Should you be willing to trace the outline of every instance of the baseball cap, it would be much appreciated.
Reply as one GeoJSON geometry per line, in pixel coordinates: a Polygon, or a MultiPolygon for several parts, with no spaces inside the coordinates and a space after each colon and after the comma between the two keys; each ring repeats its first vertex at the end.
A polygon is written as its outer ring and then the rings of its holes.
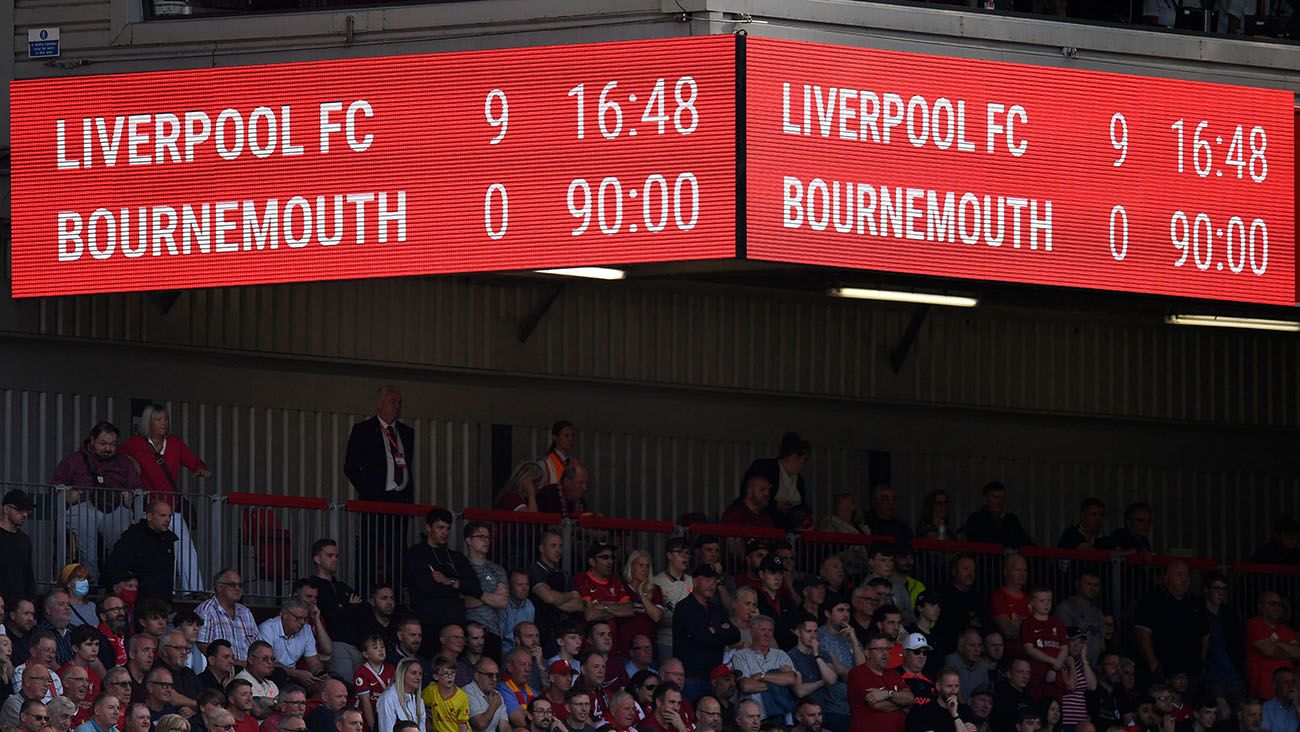
{"type": "Polygon", "coordinates": [[[924,634],[920,633],[911,633],[905,640],[903,644],[903,649],[911,651],[915,651],[923,649],[928,650],[933,650],[924,634]]]}
{"type": "Polygon", "coordinates": [[[733,671],[731,667],[725,664],[719,664],[712,669],[709,676],[710,680],[731,676],[733,675],[733,671]]]}
{"type": "Polygon", "coordinates": [[[700,564],[690,573],[692,577],[718,578],[719,574],[713,566],[709,564],[700,564]]]}
{"type": "Polygon", "coordinates": [[[942,601],[939,592],[928,590],[920,593],[916,600],[916,606],[919,607],[923,605],[939,605],[942,601]]]}
{"type": "Polygon", "coordinates": [[[815,576],[811,576],[798,579],[794,583],[794,588],[797,593],[801,593],[806,589],[810,587],[825,586],[825,582],[822,578],[815,576]]]}
{"type": "Polygon", "coordinates": [[[995,695],[992,687],[988,684],[981,684],[974,689],[971,693],[970,697],[981,696],[989,696],[991,697],[995,695]]]}
{"type": "Polygon", "coordinates": [[[607,550],[614,551],[614,546],[608,542],[601,540],[592,543],[587,550],[586,557],[589,560],[593,559],[603,551],[607,550]]]}
{"type": "Polygon", "coordinates": [[[77,563],[69,563],[63,567],[59,575],[59,583],[62,585],[66,585],[70,576],[80,567],[84,565],[77,563]]]}
{"type": "Polygon", "coordinates": [[[786,565],[779,555],[773,554],[768,554],[762,561],[759,568],[760,571],[775,572],[784,573],[787,569],[786,565]]]}
{"type": "Polygon", "coordinates": [[[666,552],[669,553],[690,548],[689,542],[684,537],[672,537],[666,544],[666,552]]]}
{"type": "Polygon", "coordinates": [[[566,661],[562,660],[555,660],[550,665],[548,669],[548,674],[559,674],[566,673],[573,674],[575,672],[571,665],[566,661]]]}
{"type": "Polygon", "coordinates": [[[1076,626],[1067,626],[1066,631],[1067,639],[1084,638],[1088,637],[1086,630],[1076,626]]]}
{"type": "Polygon", "coordinates": [[[748,539],[745,544],[745,554],[747,555],[756,551],[769,549],[769,545],[765,541],[758,539],[748,539]]]}
{"type": "Polygon", "coordinates": [[[2,500],[2,505],[10,505],[21,510],[29,510],[35,507],[34,501],[31,495],[23,490],[15,488],[5,493],[2,500]]]}

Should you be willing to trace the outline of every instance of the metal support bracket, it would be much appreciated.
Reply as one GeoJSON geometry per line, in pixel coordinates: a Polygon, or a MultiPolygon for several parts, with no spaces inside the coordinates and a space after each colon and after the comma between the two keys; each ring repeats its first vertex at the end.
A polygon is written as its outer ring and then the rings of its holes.
{"type": "Polygon", "coordinates": [[[894,373],[900,372],[930,310],[931,305],[918,305],[913,309],[911,317],[905,329],[899,338],[898,342],[889,350],[889,364],[894,373]]]}
{"type": "Polygon", "coordinates": [[[528,340],[532,333],[549,310],[564,288],[564,283],[552,283],[548,289],[528,314],[518,325],[516,334],[520,343],[524,343],[528,340]]]}

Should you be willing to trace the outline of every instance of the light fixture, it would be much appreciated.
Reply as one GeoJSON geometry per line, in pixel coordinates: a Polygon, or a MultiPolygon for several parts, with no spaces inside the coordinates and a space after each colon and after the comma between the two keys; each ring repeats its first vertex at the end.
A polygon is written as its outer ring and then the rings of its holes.
{"type": "Polygon", "coordinates": [[[534,270],[538,273],[556,275],[605,280],[620,280],[625,278],[625,272],[619,269],[600,267],[575,267],[573,268],[565,268],[534,270]]]}
{"type": "Polygon", "coordinates": [[[1300,322],[1295,321],[1209,315],[1173,314],[1165,317],[1165,323],[1176,325],[1189,325],[1294,332],[1300,332],[1300,322]]]}
{"type": "Polygon", "coordinates": [[[959,307],[974,307],[979,303],[975,297],[918,292],[898,291],[860,288],[854,287],[837,287],[829,289],[828,294],[837,297],[935,305],[959,307]]]}

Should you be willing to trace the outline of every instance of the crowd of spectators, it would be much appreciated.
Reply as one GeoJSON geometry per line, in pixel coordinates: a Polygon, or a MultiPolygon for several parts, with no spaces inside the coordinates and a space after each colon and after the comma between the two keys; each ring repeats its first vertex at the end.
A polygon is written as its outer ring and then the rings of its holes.
{"type": "MultiPolygon", "coordinates": [[[[424,515],[422,541],[402,548],[381,524],[354,546],[371,548],[352,560],[402,570],[403,583],[351,588],[337,573],[351,542],[320,536],[311,548],[312,568],[261,621],[243,601],[245,582],[235,568],[215,573],[208,592],[176,545],[194,541],[175,487],[180,466],[204,475],[208,468],[169,431],[164,408],[154,405],[145,416],[144,451],[117,451],[117,428],[97,424],[83,447],[58,465],[55,480],[88,493],[71,499],[78,560],[61,569],[55,589],[37,598],[32,544],[23,530],[34,501],[19,488],[4,494],[0,529],[0,726],[31,732],[365,732],[627,732],[822,732],[1259,732],[1300,732],[1295,668],[1300,642],[1288,623],[1287,597],[1263,591],[1250,618],[1227,603],[1227,577],[1206,572],[1196,597],[1188,564],[1176,560],[1122,618],[1103,610],[1101,572],[1085,562],[1073,565],[1073,595],[1058,598],[1017,550],[1036,543],[1009,508],[1007,487],[986,484],[983,506],[963,521],[953,519],[945,491],[928,492],[916,527],[898,519],[895,492],[884,484],[871,489],[865,515],[851,492],[838,494],[818,513],[804,477],[812,446],[794,433],[782,438],[775,458],[757,459],[741,477],[736,498],[719,516],[719,523],[891,537],[829,554],[814,571],[800,573],[792,544],[696,533],[668,539],[660,555],[595,532],[566,546],[566,532],[539,526],[522,557],[501,557],[494,524],[468,520],[452,545],[453,514],[440,508],[424,515]],[[927,588],[915,574],[914,541],[961,539],[1006,546],[996,578],[966,553],[952,552],[941,584],[927,588]],[[142,488],[149,492],[141,520],[122,526],[121,511],[93,488],[142,488]]],[[[387,386],[378,392],[376,416],[355,425],[347,450],[347,474],[360,495],[374,501],[411,502],[416,439],[401,418],[401,393],[387,386]]],[[[547,454],[518,466],[495,500],[498,509],[578,516],[591,511],[574,425],[558,421],[547,454]]],[[[1105,505],[1089,498],[1056,543],[1062,548],[1150,554],[1151,507],[1138,501],[1124,509],[1124,527],[1104,533],[1105,505]]],[[[1258,560],[1294,563],[1300,558],[1300,525],[1283,518],[1258,560]]]]}

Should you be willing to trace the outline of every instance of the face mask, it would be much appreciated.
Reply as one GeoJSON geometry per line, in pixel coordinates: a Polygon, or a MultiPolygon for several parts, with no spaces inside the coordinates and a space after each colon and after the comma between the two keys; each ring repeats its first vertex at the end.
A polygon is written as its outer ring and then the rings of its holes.
{"type": "Polygon", "coordinates": [[[136,601],[138,590],[124,588],[117,593],[119,598],[123,600],[128,606],[133,607],[136,601]]]}
{"type": "Polygon", "coordinates": [[[72,594],[79,599],[84,597],[88,594],[90,587],[88,579],[77,579],[72,586],[72,594]]]}

